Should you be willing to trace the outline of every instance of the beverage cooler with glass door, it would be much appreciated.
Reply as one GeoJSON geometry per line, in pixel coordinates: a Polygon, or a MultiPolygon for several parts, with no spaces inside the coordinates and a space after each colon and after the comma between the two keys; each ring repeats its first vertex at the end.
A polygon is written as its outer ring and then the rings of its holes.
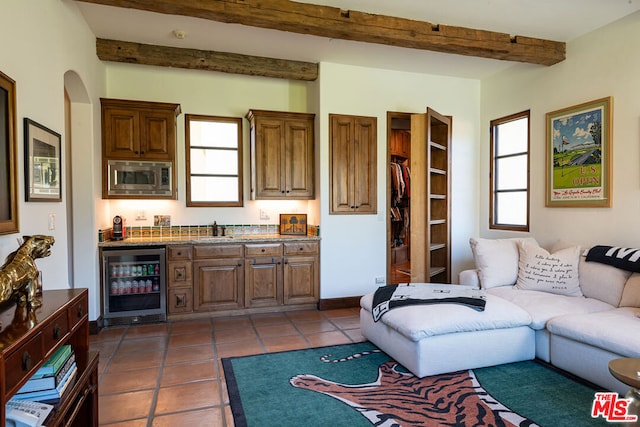
{"type": "Polygon", "coordinates": [[[152,247],[125,249],[121,247],[117,249],[103,248],[102,253],[102,269],[103,315],[105,326],[120,324],[127,324],[166,321],[165,247],[152,247]]]}

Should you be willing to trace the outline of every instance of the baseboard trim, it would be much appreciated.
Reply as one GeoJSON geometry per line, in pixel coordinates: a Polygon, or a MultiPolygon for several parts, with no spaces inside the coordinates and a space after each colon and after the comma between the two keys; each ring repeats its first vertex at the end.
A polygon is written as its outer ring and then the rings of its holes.
{"type": "Polygon", "coordinates": [[[359,308],[361,296],[355,296],[353,297],[348,297],[328,299],[321,299],[318,304],[318,309],[322,311],[327,310],[349,308],[359,308]]]}
{"type": "Polygon", "coordinates": [[[89,321],[89,334],[94,335],[98,334],[100,331],[104,326],[102,315],[95,320],[93,321],[89,321]]]}

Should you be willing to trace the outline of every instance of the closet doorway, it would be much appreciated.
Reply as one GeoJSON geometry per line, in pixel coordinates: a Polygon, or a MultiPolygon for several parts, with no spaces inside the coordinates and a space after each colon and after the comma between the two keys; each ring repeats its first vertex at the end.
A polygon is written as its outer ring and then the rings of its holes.
{"type": "Polygon", "coordinates": [[[387,219],[387,284],[407,283],[411,281],[410,260],[411,247],[410,236],[410,200],[411,192],[410,183],[411,141],[411,113],[393,112],[387,112],[387,119],[387,208],[388,212],[387,219]]]}

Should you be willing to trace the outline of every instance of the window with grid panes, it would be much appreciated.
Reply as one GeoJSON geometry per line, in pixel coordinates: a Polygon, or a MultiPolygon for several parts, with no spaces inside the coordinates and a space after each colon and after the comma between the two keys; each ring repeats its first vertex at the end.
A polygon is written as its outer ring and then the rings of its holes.
{"type": "Polygon", "coordinates": [[[529,231],[529,123],[530,113],[528,110],[523,112],[490,121],[491,161],[490,229],[498,229],[520,231],[529,231]]]}

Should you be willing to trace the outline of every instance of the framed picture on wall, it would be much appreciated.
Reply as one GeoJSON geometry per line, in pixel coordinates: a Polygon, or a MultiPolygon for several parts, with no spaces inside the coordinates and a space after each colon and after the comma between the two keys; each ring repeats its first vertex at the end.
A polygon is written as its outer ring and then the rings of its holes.
{"type": "Polygon", "coordinates": [[[307,235],[307,214],[280,214],[280,234],[293,235],[307,235]]]}
{"type": "Polygon", "coordinates": [[[611,159],[612,97],[608,97],[551,112],[546,114],[546,207],[610,207],[612,202],[611,185],[611,159]]]}
{"type": "Polygon", "coordinates": [[[61,202],[61,135],[28,118],[24,118],[25,152],[25,201],[30,202],[61,202]]]}

